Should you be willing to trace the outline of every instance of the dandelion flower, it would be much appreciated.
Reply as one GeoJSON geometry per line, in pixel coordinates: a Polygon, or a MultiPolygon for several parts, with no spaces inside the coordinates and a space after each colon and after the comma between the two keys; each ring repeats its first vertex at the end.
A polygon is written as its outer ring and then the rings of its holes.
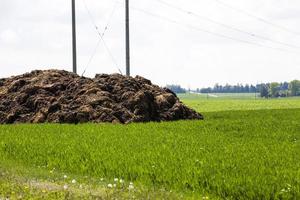
{"type": "Polygon", "coordinates": [[[131,190],[135,189],[134,188],[134,186],[133,185],[129,185],[128,189],[131,190]]]}

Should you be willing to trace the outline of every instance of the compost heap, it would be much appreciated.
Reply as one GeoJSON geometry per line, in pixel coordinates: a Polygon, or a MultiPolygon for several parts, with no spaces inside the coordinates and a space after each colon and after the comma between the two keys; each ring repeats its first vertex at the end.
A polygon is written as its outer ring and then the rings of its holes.
{"type": "Polygon", "coordinates": [[[202,115],[183,105],[174,93],[168,89],[159,87],[153,84],[148,80],[139,76],[134,78],[125,76],[119,74],[105,75],[107,74],[96,75],[93,79],[82,77],[70,72],[58,70],[39,70],[10,78],[0,79],[0,124],[21,123],[78,123],[91,122],[98,123],[103,122],[122,123],[158,121],[166,121],[190,119],[203,119],[202,115]]]}

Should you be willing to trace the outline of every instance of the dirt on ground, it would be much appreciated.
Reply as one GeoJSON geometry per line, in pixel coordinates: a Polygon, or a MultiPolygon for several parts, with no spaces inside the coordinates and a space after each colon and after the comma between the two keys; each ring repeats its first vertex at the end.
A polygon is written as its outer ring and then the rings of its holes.
{"type": "Polygon", "coordinates": [[[103,122],[122,123],[160,121],[203,119],[202,115],[187,107],[183,104],[171,90],[154,85],[148,80],[139,76],[134,77],[129,77],[118,74],[109,75],[105,74],[96,75],[94,79],[79,76],[70,72],[58,70],[38,70],[21,75],[3,79],[0,79],[0,124],[23,123],[81,123],[90,122],[99,123],[103,122]]]}

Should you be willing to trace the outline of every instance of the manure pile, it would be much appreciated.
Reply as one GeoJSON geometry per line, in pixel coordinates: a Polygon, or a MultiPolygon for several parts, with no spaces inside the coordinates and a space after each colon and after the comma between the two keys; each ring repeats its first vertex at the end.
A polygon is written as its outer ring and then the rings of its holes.
{"type": "Polygon", "coordinates": [[[159,87],[153,84],[148,80],[139,76],[135,77],[128,77],[117,74],[108,75],[104,74],[96,75],[93,79],[82,77],[70,72],[58,70],[37,70],[32,72],[10,78],[0,79],[0,124],[21,123],[79,123],[90,122],[99,123],[103,122],[122,123],[160,121],[166,121],[190,119],[203,119],[202,115],[183,105],[174,93],[168,89],[159,87]]]}

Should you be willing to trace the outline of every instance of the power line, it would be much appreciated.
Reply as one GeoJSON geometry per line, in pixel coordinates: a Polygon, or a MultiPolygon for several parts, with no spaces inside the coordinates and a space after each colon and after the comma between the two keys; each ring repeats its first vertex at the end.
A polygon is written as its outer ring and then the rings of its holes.
{"type": "Polygon", "coordinates": [[[205,20],[211,22],[211,23],[219,25],[231,30],[232,30],[248,35],[252,37],[257,38],[275,43],[282,45],[284,45],[292,48],[296,48],[300,49],[300,46],[298,46],[275,40],[264,36],[259,35],[255,33],[250,32],[234,27],[231,26],[227,24],[225,24],[204,16],[202,16],[198,14],[188,10],[186,10],[182,8],[169,3],[162,0],[155,0],[162,4],[164,4],[164,5],[182,12],[189,15],[192,15],[203,20],[205,20]]]}
{"type": "MultiPolygon", "coordinates": [[[[117,62],[109,48],[105,41],[103,37],[105,32],[105,28],[103,33],[100,32],[98,26],[97,26],[93,16],[86,3],[85,0],[82,0],[84,4],[84,6],[88,14],[95,29],[100,38],[99,40],[102,41],[103,44],[111,59],[118,71],[122,74],[122,72],[118,66],[117,62]]],[[[98,45],[99,47],[99,44],[98,45]]]]}
{"type": "Polygon", "coordinates": [[[99,47],[102,40],[100,39],[99,39],[90,57],[84,70],[81,76],[85,76],[84,75],[86,72],[89,66],[96,54],[98,47],[99,47]]]}
{"type": "MultiPolygon", "coordinates": [[[[102,33],[101,34],[104,39],[105,34],[108,29],[109,25],[114,14],[118,4],[118,0],[115,0],[115,2],[112,10],[110,14],[105,27],[104,28],[102,33]]],[[[88,68],[90,64],[95,56],[98,48],[99,47],[102,40],[100,39],[102,38],[100,38],[97,43],[87,63],[86,67],[83,72],[82,75],[83,76],[88,68]]],[[[91,16],[91,13],[87,6],[86,2],[84,1],[86,0],[82,0],[84,4],[84,5],[90,14],[91,16]]],[[[121,73],[122,75],[122,72],[121,73]]]]}
{"type": "Polygon", "coordinates": [[[214,0],[218,3],[226,7],[236,11],[244,14],[248,16],[256,19],[257,20],[272,26],[282,30],[286,32],[288,32],[299,36],[300,34],[300,33],[293,30],[289,29],[285,27],[274,23],[266,19],[255,15],[247,11],[233,6],[229,4],[219,0],[214,0]]]}
{"type": "Polygon", "coordinates": [[[285,50],[287,49],[272,47],[266,45],[262,45],[262,44],[249,41],[235,38],[230,36],[224,35],[219,33],[204,29],[188,24],[182,23],[173,19],[158,15],[139,8],[131,7],[134,10],[138,11],[156,18],[163,19],[161,20],[167,21],[170,23],[176,24],[178,25],[187,27],[187,28],[202,32],[212,35],[222,38],[224,38],[238,42],[247,44],[261,47],[271,49],[280,51],[288,53],[296,53],[296,52],[285,50]]]}
{"type": "Polygon", "coordinates": [[[106,26],[105,25],[104,29],[102,33],[103,38],[105,34],[108,29],[110,23],[116,10],[118,3],[119,3],[118,0],[115,0],[115,2],[112,10],[108,19],[106,26]]]}

